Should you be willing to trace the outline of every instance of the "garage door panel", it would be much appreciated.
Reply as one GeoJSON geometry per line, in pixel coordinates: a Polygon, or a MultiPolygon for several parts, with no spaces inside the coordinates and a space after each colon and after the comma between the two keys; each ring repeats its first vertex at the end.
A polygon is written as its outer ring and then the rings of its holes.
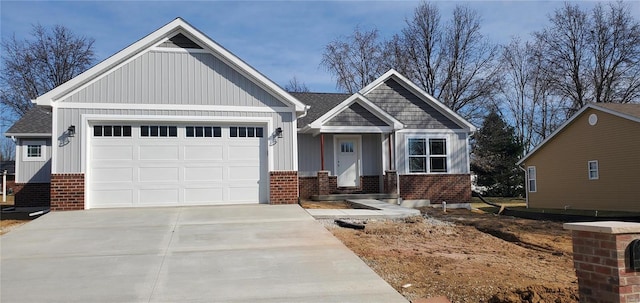
{"type": "Polygon", "coordinates": [[[224,160],[223,153],[223,146],[185,146],[185,160],[189,161],[190,160],[224,160]]]}
{"type": "Polygon", "coordinates": [[[210,188],[185,188],[185,204],[202,203],[209,203],[217,201],[224,201],[223,192],[224,194],[224,189],[220,187],[214,188],[208,187],[210,188]]]}
{"type": "Polygon", "coordinates": [[[260,175],[259,166],[235,165],[229,165],[228,174],[228,180],[232,181],[245,180],[255,180],[256,182],[260,179],[260,175]]]}
{"type": "Polygon", "coordinates": [[[223,170],[223,166],[211,166],[209,167],[185,167],[185,181],[220,181],[224,180],[223,170]]]}
{"type": "Polygon", "coordinates": [[[116,207],[131,206],[133,202],[133,190],[128,190],[120,188],[116,189],[106,189],[104,190],[94,189],[90,197],[93,206],[100,207],[116,207]]]}
{"type": "Polygon", "coordinates": [[[174,188],[172,189],[142,189],[138,190],[138,192],[140,204],[157,205],[177,205],[179,201],[179,188],[174,188]]]}
{"type": "Polygon", "coordinates": [[[146,183],[149,182],[179,182],[179,167],[140,167],[138,175],[138,181],[146,183]]]}
{"type": "Polygon", "coordinates": [[[145,145],[139,147],[139,160],[179,160],[179,147],[175,146],[149,145],[150,146],[145,145]]]}
{"type": "Polygon", "coordinates": [[[106,145],[108,146],[95,146],[92,155],[92,160],[133,160],[133,148],[130,146],[112,146],[106,145]]]}
{"type": "Polygon", "coordinates": [[[91,171],[91,175],[94,176],[93,179],[94,182],[133,182],[133,168],[129,167],[107,167],[103,168],[93,168],[91,171]]]}
{"type": "Polygon", "coordinates": [[[228,148],[229,152],[228,159],[232,161],[237,160],[259,160],[260,156],[260,150],[259,146],[234,145],[230,145],[228,148]]]}

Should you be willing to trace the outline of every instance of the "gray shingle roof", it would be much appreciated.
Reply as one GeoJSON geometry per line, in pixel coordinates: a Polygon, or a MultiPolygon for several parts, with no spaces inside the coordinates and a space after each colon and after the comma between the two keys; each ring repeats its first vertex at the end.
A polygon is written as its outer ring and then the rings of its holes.
{"type": "Polygon", "coordinates": [[[50,108],[39,107],[37,106],[31,109],[21,118],[16,122],[6,131],[5,135],[30,134],[51,134],[52,121],[52,117],[50,108]]]}
{"type": "Polygon", "coordinates": [[[309,105],[310,107],[306,116],[298,120],[298,127],[301,128],[316,120],[320,117],[351,96],[351,94],[337,93],[289,93],[303,103],[309,105]]]}

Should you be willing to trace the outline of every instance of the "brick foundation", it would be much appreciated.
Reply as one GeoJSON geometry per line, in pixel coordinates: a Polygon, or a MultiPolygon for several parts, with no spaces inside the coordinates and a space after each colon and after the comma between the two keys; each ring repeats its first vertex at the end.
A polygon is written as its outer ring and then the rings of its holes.
{"type": "Polygon", "coordinates": [[[318,184],[317,177],[299,177],[299,197],[302,199],[308,199],[312,196],[314,195],[318,195],[318,184]]]}
{"type": "Polygon", "coordinates": [[[270,204],[294,204],[298,203],[298,176],[297,171],[272,171],[270,174],[270,204]]]}
{"type": "Polygon", "coordinates": [[[635,239],[640,239],[640,224],[623,222],[589,222],[585,223],[566,223],[563,228],[572,230],[572,237],[574,265],[578,279],[580,302],[591,303],[621,303],[640,302],[640,271],[634,271],[631,267],[629,257],[630,251],[629,244],[635,239]]]}
{"type": "Polygon", "coordinates": [[[12,180],[7,180],[7,192],[13,192],[14,198],[14,206],[19,207],[50,207],[50,190],[51,186],[50,183],[16,183],[12,180]]]}
{"type": "Polygon", "coordinates": [[[318,171],[316,177],[299,177],[299,194],[301,199],[308,199],[314,195],[327,195],[339,193],[351,193],[355,192],[360,193],[362,192],[367,193],[380,193],[380,180],[381,176],[360,176],[360,185],[355,188],[338,188],[337,183],[337,176],[329,176],[327,171],[318,171]]]}
{"type": "Polygon", "coordinates": [[[362,192],[367,193],[380,193],[380,176],[361,176],[360,179],[360,188],[362,192]]]}
{"type": "Polygon", "coordinates": [[[471,183],[469,174],[437,174],[433,175],[399,175],[400,189],[400,198],[407,200],[416,200],[429,199],[432,204],[438,204],[444,201],[448,203],[471,203],[471,183]]]}
{"type": "Polygon", "coordinates": [[[396,171],[394,170],[388,170],[390,171],[385,171],[384,180],[384,193],[391,194],[397,194],[398,189],[397,188],[397,181],[398,176],[396,171]]]}
{"type": "Polygon", "coordinates": [[[80,173],[73,174],[51,174],[51,211],[81,210],[85,208],[84,193],[84,174],[80,173]]]}

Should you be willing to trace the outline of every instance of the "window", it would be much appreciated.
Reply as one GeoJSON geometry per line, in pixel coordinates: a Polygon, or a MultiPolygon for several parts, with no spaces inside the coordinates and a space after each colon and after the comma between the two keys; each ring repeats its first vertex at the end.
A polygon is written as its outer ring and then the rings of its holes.
{"type": "Polygon", "coordinates": [[[589,180],[595,180],[599,179],[599,172],[598,161],[596,160],[591,160],[593,161],[588,161],[588,174],[589,180]]]}
{"type": "Polygon", "coordinates": [[[187,126],[186,129],[186,137],[221,137],[221,127],[199,126],[187,126]]]}
{"type": "Polygon", "coordinates": [[[230,127],[230,137],[263,137],[263,128],[261,127],[230,127]]]}
{"type": "Polygon", "coordinates": [[[536,168],[535,166],[531,166],[527,168],[528,188],[529,192],[536,192],[537,190],[536,172],[536,168]]]}
{"type": "Polygon", "coordinates": [[[131,126],[106,125],[97,125],[93,127],[93,133],[94,137],[131,137],[131,126]]]}
{"type": "Polygon", "coordinates": [[[444,173],[448,172],[448,165],[447,146],[446,139],[442,138],[408,138],[408,162],[409,172],[414,173],[444,173]]]}
{"type": "Polygon", "coordinates": [[[24,161],[45,161],[45,145],[46,145],[45,141],[39,141],[30,140],[26,141],[23,141],[24,155],[24,161]]]}
{"type": "Polygon", "coordinates": [[[177,137],[177,126],[141,126],[140,129],[141,133],[139,134],[143,137],[177,137]]]}
{"type": "Polygon", "coordinates": [[[354,152],[354,146],[353,142],[342,142],[341,145],[341,152],[344,153],[350,153],[354,152]]]}

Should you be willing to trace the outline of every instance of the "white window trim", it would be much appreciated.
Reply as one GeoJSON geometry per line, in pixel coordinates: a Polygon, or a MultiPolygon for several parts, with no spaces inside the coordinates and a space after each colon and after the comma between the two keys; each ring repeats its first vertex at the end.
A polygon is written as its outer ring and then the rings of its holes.
{"type": "Polygon", "coordinates": [[[23,157],[23,161],[45,161],[46,159],[46,141],[42,140],[24,140],[22,141],[23,157]],[[30,145],[39,145],[41,150],[41,153],[39,157],[29,157],[28,154],[28,146],[30,145]]]}
{"type": "Polygon", "coordinates": [[[527,181],[526,185],[527,187],[527,191],[533,193],[537,192],[537,171],[536,166],[528,166],[527,169],[527,175],[526,173],[527,181]],[[531,190],[530,185],[530,181],[534,181],[535,186],[535,190],[531,190]],[[534,178],[531,178],[531,174],[530,173],[531,169],[533,169],[535,176],[534,178]]]}
{"type": "Polygon", "coordinates": [[[598,160],[589,160],[588,163],[587,167],[588,175],[589,180],[598,180],[599,178],[599,165],[598,160]],[[596,176],[594,177],[592,177],[591,172],[592,172],[591,165],[593,162],[595,165],[595,172],[596,176]]]}
{"type": "MultiPolygon", "coordinates": [[[[435,175],[440,174],[451,174],[452,169],[451,164],[452,153],[451,146],[451,140],[450,136],[441,134],[432,134],[426,133],[421,135],[413,134],[405,136],[404,145],[405,143],[405,160],[404,158],[405,173],[414,175],[427,174],[435,175]],[[408,147],[410,139],[425,139],[426,143],[426,172],[411,172],[409,164],[409,149],[408,147]],[[430,139],[445,139],[445,147],[447,152],[446,157],[447,172],[430,172],[430,165],[429,142],[430,139]]],[[[436,155],[441,157],[443,155],[436,155]]]]}

